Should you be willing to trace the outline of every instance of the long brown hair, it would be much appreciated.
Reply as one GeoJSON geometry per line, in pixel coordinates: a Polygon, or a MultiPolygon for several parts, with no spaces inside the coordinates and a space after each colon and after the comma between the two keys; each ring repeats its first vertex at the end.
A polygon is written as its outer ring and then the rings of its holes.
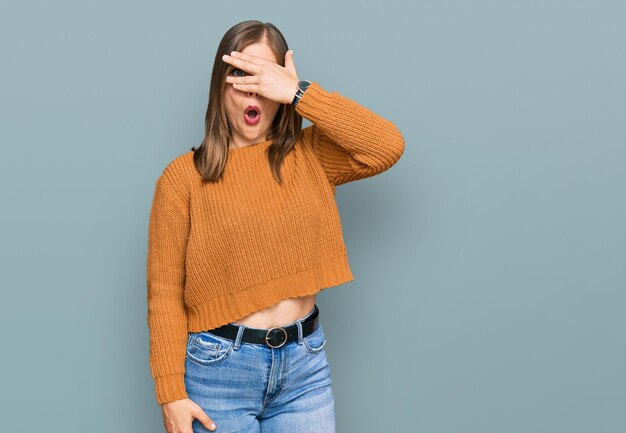
{"type": "MultiPolygon", "coordinates": [[[[228,156],[228,148],[232,135],[224,107],[223,96],[226,83],[225,78],[233,67],[222,59],[222,54],[229,54],[232,50],[241,51],[248,45],[259,42],[266,42],[271,48],[280,65],[284,67],[284,58],[288,48],[287,42],[280,31],[271,23],[254,20],[248,20],[239,23],[230,28],[223,37],[217,49],[214,60],[210,85],[209,98],[205,119],[205,137],[198,148],[192,147],[194,163],[203,180],[209,182],[217,181],[221,178],[228,156]]],[[[302,124],[302,118],[291,104],[281,104],[265,139],[273,141],[268,149],[267,158],[276,179],[281,183],[280,167],[285,156],[292,148],[301,132],[302,124]]]]}

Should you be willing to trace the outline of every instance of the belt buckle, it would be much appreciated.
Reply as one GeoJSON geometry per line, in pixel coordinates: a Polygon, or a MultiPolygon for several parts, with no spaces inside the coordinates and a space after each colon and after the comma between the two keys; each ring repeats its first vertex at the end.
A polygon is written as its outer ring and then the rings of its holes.
{"type": "Polygon", "coordinates": [[[288,339],[288,335],[286,330],[282,327],[275,327],[268,330],[265,337],[265,341],[267,345],[273,348],[278,348],[284,345],[288,339]],[[281,344],[280,344],[276,346],[272,346],[269,341],[269,333],[276,329],[279,329],[283,331],[284,335],[284,339],[281,344]]]}

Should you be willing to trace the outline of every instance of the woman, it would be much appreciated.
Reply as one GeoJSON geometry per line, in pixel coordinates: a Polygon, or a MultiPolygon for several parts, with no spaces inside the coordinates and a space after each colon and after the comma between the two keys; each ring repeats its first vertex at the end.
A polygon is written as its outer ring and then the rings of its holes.
{"type": "Polygon", "coordinates": [[[157,179],[149,223],[147,274],[148,325],[150,332],[150,364],[158,403],[162,405],[165,428],[170,433],[217,431],[228,432],[335,432],[335,414],[329,367],[324,347],[326,342],[315,297],[318,291],[353,280],[334,196],[336,185],[376,175],[391,167],[404,152],[404,138],[394,124],[339,93],[326,91],[319,83],[299,79],[284,37],[274,25],[252,20],[237,24],[224,35],[214,61],[206,120],[206,135],[201,145],[171,161],[157,179]],[[302,117],[308,118],[313,124],[302,130],[302,117]]]}

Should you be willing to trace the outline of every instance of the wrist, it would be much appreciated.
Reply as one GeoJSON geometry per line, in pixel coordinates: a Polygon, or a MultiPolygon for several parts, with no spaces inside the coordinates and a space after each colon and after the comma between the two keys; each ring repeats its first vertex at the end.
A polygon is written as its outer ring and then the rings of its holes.
{"type": "Polygon", "coordinates": [[[295,91],[294,97],[291,103],[292,105],[296,106],[304,93],[305,93],[307,89],[310,85],[312,81],[306,80],[299,80],[297,84],[296,93],[295,91]]]}

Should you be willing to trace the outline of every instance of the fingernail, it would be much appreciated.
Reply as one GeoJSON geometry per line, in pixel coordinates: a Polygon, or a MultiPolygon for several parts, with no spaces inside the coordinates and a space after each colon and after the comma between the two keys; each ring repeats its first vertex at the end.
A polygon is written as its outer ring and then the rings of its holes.
{"type": "Polygon", "coordinates": [[[213,431],[216,427],[216,426],[214,423],[210,425],[210,427],[213,431]]]}
{"type": "Polygon", "coordinates": [[[290,49],[289,51],[291,56],[292,54],[293,56],[293,50],[290,49]]]}
{"type": "Polygon", "coordinates": [[[229,57],[228,56],[228,54],[227,56],[226,54],[222,56],[222,60],[223,58],[224,60],[229,57]]]}

